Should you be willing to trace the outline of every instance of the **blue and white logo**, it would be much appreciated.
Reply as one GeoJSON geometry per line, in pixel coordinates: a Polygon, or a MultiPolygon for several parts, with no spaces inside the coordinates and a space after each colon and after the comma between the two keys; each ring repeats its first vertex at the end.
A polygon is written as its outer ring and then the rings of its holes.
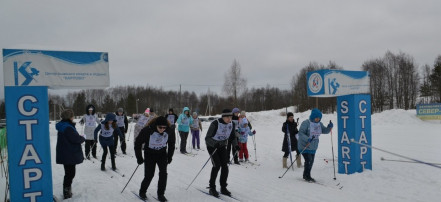
{"type": "Polygon", "coordinates": [[[307,73],[307,84],[308,88],[307,90],[308,96],[325,97],[332,97],[345,95],[356,94],[365,94],[370,93],[369,86],[370,79],[368,71],[357,71],[335,70],[325,70],[319,70],[307,73]]]}
{"type": "Polygon", "coordinates": [[[27,61],[23,63],[22,63],[20,67],[18,67],[18,63],[16,60],[14,63],[14,73],[15,85],[18,86],[19,82],[19,74],[23,76],[25,80],[21,84],[21,86],[28,86],[33,80],[37,81],[34,76],[38,76],[40,72],[40,71],[35,68],[30,66],[32,62],[31,61],[27,61]],[[28,70],[29,68],[29,72],[28,70]]]}
{"type": "Polygon", "coordinates": [[[309,89],[314,93],[318,93],[322,88],[323,84],[323,80],[320,74],[318,73],[313,73],[309,78],[308,83],[309,89]]]}

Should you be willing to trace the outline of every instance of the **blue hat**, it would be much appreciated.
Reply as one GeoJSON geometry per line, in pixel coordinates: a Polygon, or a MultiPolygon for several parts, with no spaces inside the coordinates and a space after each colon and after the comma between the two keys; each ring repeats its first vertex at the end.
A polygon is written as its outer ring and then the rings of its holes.
{"type": "Polygon", "coordinates": [[[104,123],[108,122],[109,121],[116,121],[116,115],[112,113],[108,112],[110,113],[107,113],[105,118],[104,123]]]}
{"type": "Polygon", "coordinates": [[[310,121],[314,121],[315,118],[320,118],[320,119],[322,118],[322,114],[319,109],[315,108],[311,111],[311,113],[310,118],[309,116],[310,121]]]}
{"type": "Polygon", "coordinates": [[[232,113],[234,114],[235,113],[239,113],[241,111],[237,108],[233,108],[232,113]]]}

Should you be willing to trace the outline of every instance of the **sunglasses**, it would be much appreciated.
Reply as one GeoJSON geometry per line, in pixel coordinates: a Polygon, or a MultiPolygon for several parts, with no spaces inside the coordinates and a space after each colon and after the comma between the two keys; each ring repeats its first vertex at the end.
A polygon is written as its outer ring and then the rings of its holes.
{"type": "Polygon", "coordinates": [[[164,130],[168,127],[166,126],[158,126],[157,125],[158,129],[163,129],[164,130]]]}

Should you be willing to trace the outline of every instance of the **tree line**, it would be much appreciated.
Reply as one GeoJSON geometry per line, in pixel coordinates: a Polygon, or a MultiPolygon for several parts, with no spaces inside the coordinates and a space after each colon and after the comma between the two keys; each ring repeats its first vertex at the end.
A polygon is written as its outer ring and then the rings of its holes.
{"type": "MultiPolygon", "coordinates": [[[[238,107],[249,112],[284,108],[288,106],[295,106],[298,111],[304,111],[316,107],[327,113],[333,113],[336,109],[336,98],[316,98],[307,96],[307,89],[306,72],[324,69],[332,69],[343,70],[345,69],[332,61],[325,65],[312,62],[301,68],[299,72],[293,76],[290,82],[290,89],[285,90],[269,85],[258,88],[254,87],[248,88],[247,83],[241,72],[241,66],[236,59],[225,74],[223,88],[224,96],[209,92],[198,95],[194,92],[186,91],[174,91],[148,86],[120,86],[103,89],[88,89],[69,93],[65,96],[53,95],[49,96],[50,119],[58,119],[57,114],[65,108],[72,108],[77,115],[85,114],[88,103],[96,106],[98,113],[115,112],[118,108],[122,108],[130,115],[143,112],[147,107],[152,109],[158,114],[166,114],[169,108],[173,108],[178,115],[184,106],[203,115],[210,115],[217,114],[225,108],[238,107]]],[[[367,60],[361,66],[361,70],[370,72],[370,78],[371,104],[373,113],[389,109],[413,109],[419,103],[428,103],[441,102],[441,55],[437,56],[432,66],[427,64],[418,66],[411,55],[402,52],[394,53],[388,51],[381,57],[367,60]]],[[[0,117],[5,118],[5,105],[3,100],[0,104],[0,117]]]]}

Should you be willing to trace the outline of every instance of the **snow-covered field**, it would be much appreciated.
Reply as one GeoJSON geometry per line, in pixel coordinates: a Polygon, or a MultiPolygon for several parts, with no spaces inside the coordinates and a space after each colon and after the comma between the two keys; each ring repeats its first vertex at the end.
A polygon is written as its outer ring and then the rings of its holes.
{"type": "MultiPolygon", "coordinates": [[[[304,182],[302,178],[303,167],[290,171],[281,179],[277,178],[286,170],[282,168],[282,154],[281,149],[283,137],[281,127],[286,118],[279,114],[286,109],[249,113],[247,115],[256,131],[256,139],[257,162],[252,140],[249,137],[248,148],[251,155],[250,160],[261,165],[231,165],[228,181],[228,187],[232,194],[243,201],[268,201],[272,202],[291,201],[433,201],[441,201],[441,169],[421,164],[386,161],[382,161],[381,157],[389,159],[401,159],[377,150],[372,150],[373,170],[350,175],[337,174],[337,180],[333,181],[333,168],[332,161],[327,162],[323,159],[332,159],[331,140],[330,134],[320,136],[320,142],[312,172],[313,177],[326,186],[304,182]],[[336,184],[344,188],[339,189],[336,184]]],[[[415,110],[390,110],[372,116],[372,145],[389,151],[428,162],[436,162],[441,163],[441,125],[439,121],[425,122],[417,118],[415,110]]],[[[119,155],[116,159],[116,164],[119,171],[125,175],[124,177],[110,170],[110,159],[106,162],[108,167],[105,172],[100,170],[100,163],[98,159],[88,160],[77,166],[77,171],[72,187],[74,193],[73,198],[65,201],[140,201],[131,191],[138,191],[143,178],[144,168],[140,166],[125,191],[121,192],[137,165],[133,150],[133,134],[127,134],[126,140],[128,147],[126,156],[119,155]]],[[[220,201],[201,192],[195,188],[205,188],[208,184],[211,167],[209,162],[190,188],[185,190],[209,157],[206,151],[191,151],[198,154],[193,157],[180,154],[178,149],[173,158],[173,162],[168,167],[168,176],[167,189],[165,195],[170,201],[220,201]]],[[[55,164],[55,156],[56,134],[55,125],[51,124],[50,131],[53,165],[53,186],[55,195],[61,197],[64,172],[62,165],[55,164]]],[[[156,196],[157,182],[157,173],[147,191],[149,199],[154,200],[149,194],[156,196]]],[[[325,124],[330,120],[337,124],[337,114],[324,114],[322,119],[325,124]]],[[[295,120],[298,116],[301,122],[309,117],[310,111],[302,113],[295,113],[295,120]]],[[[337,156],[337,128],[333,129],[334,152],[337,156]]],[[[202,141],[210,122],[203,122],[202,141]]],[[[128,130],[133,133],[133,123],[128,130]]],[[[229,202],[234,199],[222,197],[229,202]]],[[[102,152],[98,146],[98,157],[102,152]]],[[[192,143],[189,136],[188,146],[192,143]]],[[[204,140],[201,146],[205,150],[204,140]]],[[[79,124],[76,129],[81,130],[79,124]]]]}

